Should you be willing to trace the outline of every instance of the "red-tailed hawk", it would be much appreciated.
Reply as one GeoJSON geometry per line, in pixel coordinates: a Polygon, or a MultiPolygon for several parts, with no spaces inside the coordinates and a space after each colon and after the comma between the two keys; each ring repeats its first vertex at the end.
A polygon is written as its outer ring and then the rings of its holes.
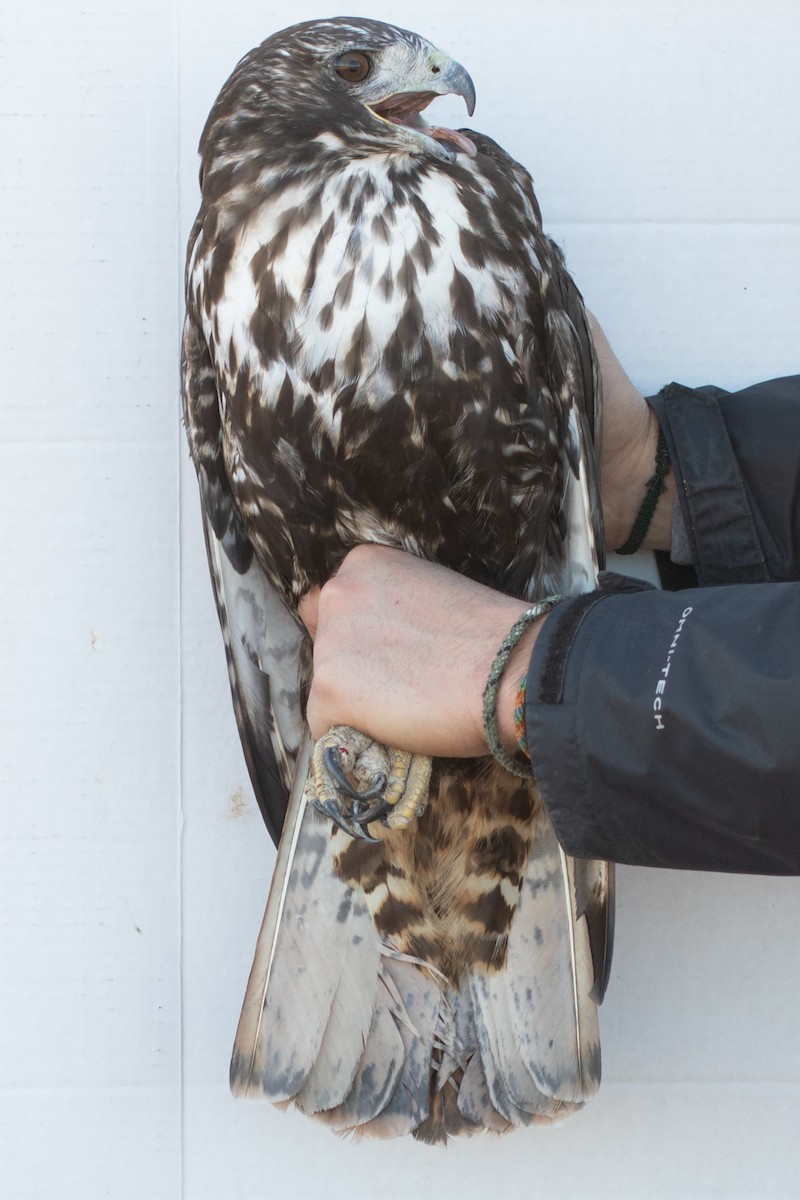
{"type": "Polygon", "coordinates": [[[533,782],[509,774],[493,760],[449,761],[428,762],[336,730],[312,755],[302,713],[312,655],[295,607],[308,588],[325,582],[351,547],[367,541],[399,546],[520,598],[593,587],[602,537],[590,442],[598,407],[597,373],[583,305],[554,244],[544,234],[530,178],[498,145],[480,134],[428,126],[420,113],[436,96],[458,93],[472,113],[475,90],[464,68],[415,34],[371,20],[342,18],[304,23],[272,36],[240,62],[214,105],[201,140],[202,202],[188,248],[183,380],[186,427],[200,485],[208,550],[243,746],[261,810],[274,838],[283,830],[276,872],[236,1039],[230,1079],[235,1093],[293,1103],[339,1130],[437,1139],[482,1128],[500,1130],[564,1115],[596,1091],[601,1073],[596,1006],[603,993],[609,958],[610,878],[607,864],[571,861],[560,849],[533,782]]]}

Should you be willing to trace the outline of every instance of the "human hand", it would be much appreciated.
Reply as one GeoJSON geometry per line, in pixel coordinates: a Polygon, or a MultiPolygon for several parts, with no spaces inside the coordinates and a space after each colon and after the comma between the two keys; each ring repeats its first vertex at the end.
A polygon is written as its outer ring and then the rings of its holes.
{"type": "MultiPolygon", "coordinates": [[[[432,756],[463,757],[486,755],[488,750],[483,728],[482,697],[490,667],[504,637],[528,605],[401,551],[370,544],[352,549],[333,578],[300,601],[300,615],[314,639],[314,677],[306,712],[315,739],[337,723],[352,726],[381,742],[432,756]]],[[[518,684],[525,671],[542,618],[531,626],[517,646],[501,679],[497,708],[500,738],[509,751],[516,751],[513,712],[518,684]]]]}

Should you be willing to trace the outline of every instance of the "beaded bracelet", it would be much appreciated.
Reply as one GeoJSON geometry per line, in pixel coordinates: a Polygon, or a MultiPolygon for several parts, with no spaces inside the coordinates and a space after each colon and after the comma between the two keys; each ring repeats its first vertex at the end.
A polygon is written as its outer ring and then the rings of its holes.
{"type": "Polygon", "coordinates": [[[530,766],[520,762],[510,755],[502,744],[499,734],[496,709],[500,680],[514,649],[529,626],[563,600],[563,596],[551,596],[531,606],[512,627],[501,644],[491,667],[483,695],[483,724],[488,747],[493,757],[509,772],[521,778],[530,778],[530,766]]]}
{"type": "Polygon", "coordinates": [[[654,475],[647,482],[645,496],[634,523],[627,541],[614,552],[621,555],[630,555],[639,550],[648,531],[661,495],[666,491],[665,479],[670,466],[669,454],[663,431],[659,426],[659,431],[656,452],[656,467],[654,475]]]}

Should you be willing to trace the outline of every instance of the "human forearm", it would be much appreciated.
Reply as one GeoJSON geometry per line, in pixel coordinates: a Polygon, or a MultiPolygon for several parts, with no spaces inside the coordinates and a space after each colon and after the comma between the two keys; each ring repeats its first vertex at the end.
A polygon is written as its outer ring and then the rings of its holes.
{"type": "MultiPolygon", "coordinates": [[[[643,397],[626,374],[594,316],[589,312],[589,320],[601,374],[603,397],[603,412],[601,434],[601,485],[607,550],[614,550],[626,542],[645,496],[647,484],[654,473],[658,438],[658,422],[643,397]]],[[[669,549],[671,544],[672,520],[676,494],[674,472],[669,471],[664,482],[666,489],[659,499],[642,545],[642,549],[669,549]]]]}

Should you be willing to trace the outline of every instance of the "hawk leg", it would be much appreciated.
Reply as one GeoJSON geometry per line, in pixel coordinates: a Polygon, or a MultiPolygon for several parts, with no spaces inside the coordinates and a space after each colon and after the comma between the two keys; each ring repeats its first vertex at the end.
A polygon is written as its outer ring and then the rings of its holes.
{"type": "Polygon", "coordinates": [[[306,785],[306,800],[351,836],[364,840],[377,841],[367,833],[367,825],[377,822],[394,829],[403,829],[423,813],[427,803],[432,765],[431,758],[392,748],[386,748],[350,727],[335,727],[316,743],[310,772],[306,785]]]}

